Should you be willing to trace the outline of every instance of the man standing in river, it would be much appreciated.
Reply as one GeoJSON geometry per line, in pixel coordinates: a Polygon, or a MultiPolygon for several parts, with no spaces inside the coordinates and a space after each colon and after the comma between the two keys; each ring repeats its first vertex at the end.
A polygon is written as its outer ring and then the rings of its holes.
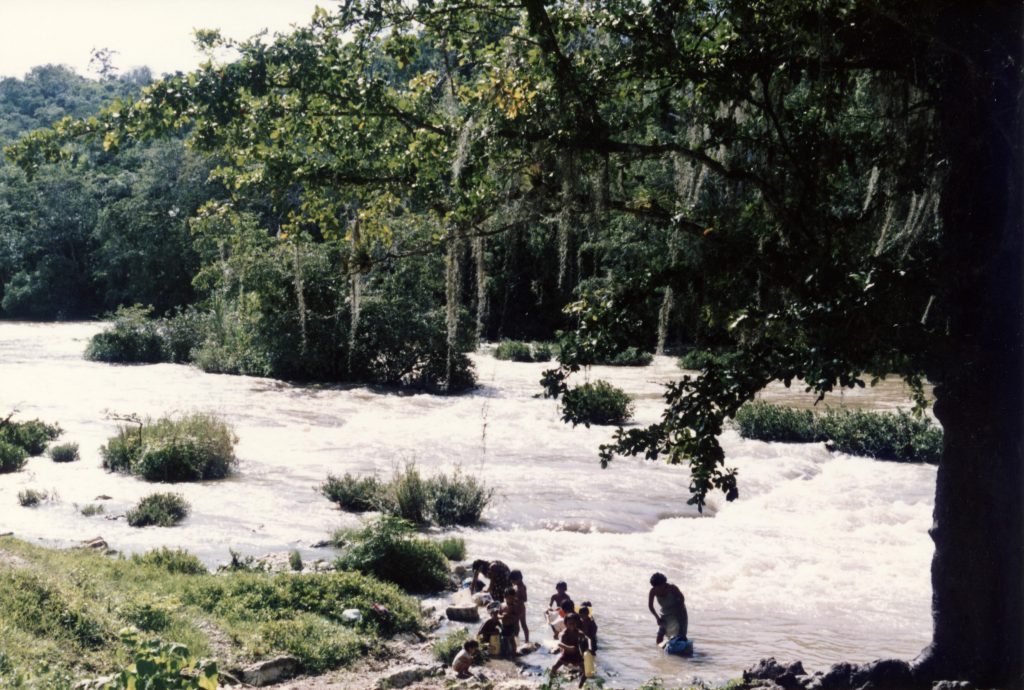
{"type": "Polygon", "coordinates": [[[687,640],[688,624],[688,616],[683,595],[679,588],[673,584],[668,583],[667,578],[664,574],[657,572],[651,576],[650,581],[651,587],[648,600],[649,609],[659,625],[656,643],[661,644],[666,637],[671,640],[677,636],[687,640]],[[655,611],[654,604],[656,598],[661,612],[655,611]]]}

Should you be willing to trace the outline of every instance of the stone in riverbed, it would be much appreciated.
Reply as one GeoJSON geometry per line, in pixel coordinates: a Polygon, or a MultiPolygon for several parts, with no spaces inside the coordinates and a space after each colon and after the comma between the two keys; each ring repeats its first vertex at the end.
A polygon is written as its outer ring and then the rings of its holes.
{"type": "Polygon", "coordinates": [[[241,673],[241,680],[250,685],[259,687],[273,684],[281,680],[293,677],[299,670],[300,665],[298,659],[291,656],[284,655],[257,663],[243,669],[241,673]]]}
{"type": "Polygon", "coordinates": [[[394,669],[378,679],[376,688],[383,690],[406,687],[414,683],[418,683],[428,677],[442,675],[444,674],[444,667],[439,665],[429,667],[419,666],[411,666],[394,669]]]}
{"type": "Polygon", "coordinates": [[[476,605],[465,605],[461,606],[449,606],[446,610],[446,616],[450,621],[467,622],[478,622],[480,618],[478,609],[476,605]]]}

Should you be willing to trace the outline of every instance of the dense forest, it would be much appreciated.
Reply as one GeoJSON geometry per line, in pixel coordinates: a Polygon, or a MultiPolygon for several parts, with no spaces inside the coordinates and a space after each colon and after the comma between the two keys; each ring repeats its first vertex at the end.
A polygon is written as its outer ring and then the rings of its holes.
{"type": "Polygon", "coordinates": [[[802,381],[815,393],[863,385],[873,376],[900,374],[920,392],[925,377],[938,384],[936,414],[946,431],[936,502],[933,648],[914,666],[917,679],[956,677],[1004,687],[1018,687],[1022,671],[1021,529],[1020,511],[1021,340],[1020,277],[1020,7],[1006,2],[961,3],[788,2],[392,2],[350,2],[286,36],[234,42],[211,30],[198,35],[202,45],[236,47],[241,59],[169,77],[109,105],[98,117],[65,120],[6,149],[24,172],[8,171],[16,198],[4,200],[4,312],[40,318],[93,314],[135,301],[177,316],[188,357],[213,370],[325,379],[401,382],[454,391],[473,381],[464,352],[486,337],[548,338],[562,329],[560,365],[544,377],[547,394],[563,395],[568,374],[633,345],[651,349],[666,340],[727,348],[730,357],[669,388],[661,422],[621,431],[601,455],[636,454],[690,464],[694,504],[716,489],[735,498],[738,483],[716,438],[725,421],[770,380],[802,381]],[[167,249],[125,257],[163,226],[179,230],[181,269],[164,265],[167,249]],[[135,164],[138,181],[101,203],[113,155],[135,164]],[[197,180],[185,198],[168,200],[147,165],[197,180]],[[129,267],[150,261],[167,271],[168,296],[159,301],[129,267]],[[18,210],[27,215],[59,212],[60,250],[45,250],[56,236],[18,220],[18,210]],[[186,137],[188,149],[136,147],[164,135],[186,137]],[[88,290],[57,288],[72,279],[88,290]],[[89,179],[89,194],[72,194],[89,179]]]}

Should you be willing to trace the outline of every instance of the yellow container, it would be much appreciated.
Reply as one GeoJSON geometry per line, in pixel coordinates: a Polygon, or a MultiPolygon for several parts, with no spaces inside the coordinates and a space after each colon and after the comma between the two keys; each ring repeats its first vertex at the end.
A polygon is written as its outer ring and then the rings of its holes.
{"type": "Polygon", "coordinates": [[[585,678],[592,678],[596,673],[596,661],[595,656],[589,649],[583,653],[584,673],[585,678]]]}
{"type": "Polygon", "coordinates": [[[489,652],[492,656],[496,656],[500,653],[501,649],[500,642],[500,634],[492,634],[489,639],[489,652]]]}

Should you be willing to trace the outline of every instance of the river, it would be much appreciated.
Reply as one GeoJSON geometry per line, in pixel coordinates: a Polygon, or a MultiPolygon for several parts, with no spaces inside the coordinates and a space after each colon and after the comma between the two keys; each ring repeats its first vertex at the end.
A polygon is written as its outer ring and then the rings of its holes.
{"type": "MultiPolygon", "coordinates": [[[[703,517],[687,505],[688,470],[633,458],[618,458],[604,471],[596,461],[597,446],[611,437],[609,428],[571,428],[560,421],[557,403],[537,397],[541,371],[551,365],[501,362],[484,352],[473,355],[481,388],[469,395],[454,397],[379,392],[363,387],[298,386],[268,379],[208,374],[183,365],[114,366],[88,362],[80,357],[89,338],[103,327],[94,323],[38,324],[4,322],[0,324],[0,414],[17,408],[17,418],[59,422],[65,431],[60,441],[78,441],[83,460],[66,465],[34,457],[22,472],[0,476],[0,530],[33,541],[63,547],[97,535],[122,552],[139,552],[159,545],[184,546],[211,565],[226,561],[229,548],[252,555],[298,549],[306,560],[332,554],[311,546],[339,526],[354,526],[359,518],[338,511],[316,489],[329,473],[373,473],[388,478],[396,467],[412,461],[425,474],[462,468],[497,490],[482,527],[457,531],[466,539],[470,558],[500,558],[526,575],[530,629],[538,641],[549,637],[540,616],[557,580],[566,580],[574,600],[592,599],[600,631],[599,671],[614,687],[633,687],[656,675],[670,684],[732,678],[764,656],[803,661],[807,671],[823,670],[836,661],[864,662],[883,657],[913,658],[930,640],[930,528],[935,486],[935,467],[882,462],[827,452],[822,444],[792,445],[747,441],[730,430],[722,435],[728,466],[739,469],[740,499],[731,503],[713,495],[703,517]],[[192,504],[192,515],[180,527],[136,529],[112,519],[148,493],[169,488],[102,471],[98,449],[117,428],[109,413],[152,415],[193,410],[214,411],[232,422],[238,435],[239,473],[227,481],[174,485],[192,504]],[[685,593],[697,653],[692,660],[666,656],[653,646],[656,626],[646,607],[649,575],[661,570],[685,593]],[[32,509],[20,507],[15,494],[28,487],[54,492],[59,499],[32,509]],[[77,509],[106,494],[106,516],[83,517],[77,509]]],[[[680,375],[672,358],[659,357],[646,368],[593,367],[588,377],[608,379],[637,397],[637,423],[657,421],[662,383],[680,375]]],[[[889,409],[906,401],[901,384],[889,381],[878,388],[845,395],[842,403],[889,409]]],[[[764,396],[799,402],[804,395],[772,386],[764,396]]],[[[538,651],[535,662],[548,667],[552,658],[538,651]]]]}

